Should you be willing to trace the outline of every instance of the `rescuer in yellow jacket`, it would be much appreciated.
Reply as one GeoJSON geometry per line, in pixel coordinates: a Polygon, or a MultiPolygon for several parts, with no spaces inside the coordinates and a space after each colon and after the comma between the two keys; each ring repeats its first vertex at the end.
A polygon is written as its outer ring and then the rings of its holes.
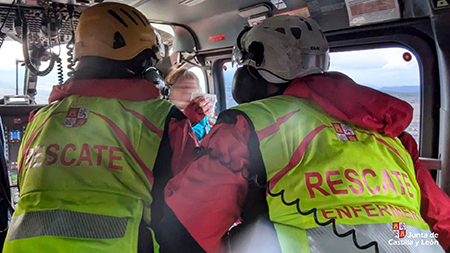
{"type": "Polygon", "coordinates": [[[105,3],[87,9],[82,13],[75,35],[75,60],[79,61],[73,77],[61,86],[55,86],[48,101],[55,102],[44,107],[32,115],[20,149],[18,162],[19,174],[20,199],[14,213],[4,247],[4,252],[158,252],[158,222],[162,217],[163,189],[166,182],[181,169],[184,154],[191,153],[196,143],[188,119],[169,102],[159,99],[159,90],[152,84],[140,78],[146,67],[153,66],[160,54],[157,35],[145,16],[134,8],[123,4],[105,3]]]}
{"type": "MultiPolygon", "coordinates": [[[[233,81],[233,97],[240,104],[221,113],[217,123],[198,148],[198,158],[190,164],[187,169],[170,180],[165,191],[166,204],[164,224],[171,233],[187,231],[182,238],[190,236],[207,252],[223,252],[225,246],[223,236],[238,219],[242,219],[241,232],[231,231],[232,252],[334,253],[383,252],[442,252],[450,248],[450,199],[437,186],[427,171],[420,166],[416,143],[405,131],[412,119],[412,107],[406,102],[356,83],[344,74],[336,72],[327,72],[329,64],[328,42],[315,20],[293,16],[275,16],[267,19],[250,29],[244,30],[237,38],[234,59],[241,65],[236,71],[233,81]]],[[[190,249],[187,240],[174,240],[168,247],[190,249]]]]}

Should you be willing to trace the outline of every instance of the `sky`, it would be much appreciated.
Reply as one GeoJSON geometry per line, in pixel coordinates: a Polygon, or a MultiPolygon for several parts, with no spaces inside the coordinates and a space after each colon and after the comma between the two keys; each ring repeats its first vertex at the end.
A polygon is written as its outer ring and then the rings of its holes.
{"type": "MultiPolygon", "coordinates": [[[[379,89],[384,87],[403,86],[420,86],[420,73],[417,58],[409,50],[398,47],[364,50],[356,51],[336,52],[330,53],[330,66],[329,71],[339,71],[349,76],[357,83],[379,89]],[[412,57],[408,63],[403,58],[404,53],[409,53],[412,57]]],[[[227,64],[228,70],[224,72],[224,75],[228,75],[233,74],[236,68],[230,68],[231,64],[227,64]]],[[[225,78],[231,81],[233,78],[225,78]]]]}
{"type": "MultiPolygon", "coordinates": [[[[16,85],[16,59],[23,60],[22,47],[20,43],[13,41],[5,41],[0,49],[0,97],[7,95],[14,95],[16,91],[15,89],[16,85]]],[[[56,63],[55,66],[51,73],[44,77],[39,77],[37,83],[37,91],[36,102],[39,104],[44,104],[48,103],[47,100],[53,86],[58,84],[56,63]]],[[[19,65],[19,75],[18,77],[19,95],[23,94],[25,67],[19,65]]],[[[60,56],[63,60],[64,72],[64,80],[68,80],[67,73],[67,54],[66,46],[62,46],[60,56]]],[[[43,70],[48,66],[48,62],[43,62],[39,70],[43,70]]],[[[59,48],[57,47],[53,49],[55,53],[59,53],[59,48]]]]}
{"type": "MultiPolygon", "coordinates": [[[[330,67],[329,71],[338,71],[347,75],[359,84],[381,90],[385,87],[412,86],[416,86],[419,92],[420,80],[420,75],[418,62],[416,57],[409,50],[398,47],[363,50],[356,51],[336,52],[330,53],[330,67]],[[412,57],[409,62],[404,60],[403,55],[408,52],[412,57]]],[[[230,62],[225,64],[227,70],[224,70],[224,76],[227,104],[227,108],[237,105],[231,95],[231,83],[237,66],[232,67],[230,62]]]]}
{"type": "Polygon", "coordinates": [[[331,53],[330,58],[330,67],[329,71],[339,71],[348,75],[357,83],[379,89],[384,87],[401,86],[420,86],[420,73],[417,58],[409,50],[398,47],[393,48],[387,48],[375,49],[356,51],[338,52],[331,53]],[[412,59],[408,62],[403,59],[403,53],[411,53],[412,59]]]}
{"type": "MultiPolygon", "coordinates": [[[[379,89],[384,87],[401,86],[419,86],[420,82],[420,75],[418,63],[416,58],[411,52],[412,60],[408,62],[403,59],[403,54],[410,51],[398,47],[396,48],[389,48],[341,52],[331,53],[331,57],[330,71],[339,71],[344,73],[351,77],[357,83],[379,89]]],[[[16,59],[23,60],[21,44],[13,41],[5,41],[0,51],[0,96],[15,94],[16,72],[15,63],[16,59]]],[[[56,65],[54,69],[48,76],[38,78],[37,86],[38,94],[36,98],[37,103],[41,104],[46,103],[53,86],[58,84],[56,65]]],[[[65,80],[67,80],[67,49],[62,45],[60,54],[63,59],[65,80]]],[[[19,95],[23,93],[24,67],[19,67],[19,95]]],[[[40,69],[45,69],[48,63],[43,63],[40,69]]],[[[52,49],[58,54],[59,47],[52,49]]],[[[231,68],[226,74],[232,74],[231,68]]],[[[197,74],[202,74],[200,70],[197,74]]]]}

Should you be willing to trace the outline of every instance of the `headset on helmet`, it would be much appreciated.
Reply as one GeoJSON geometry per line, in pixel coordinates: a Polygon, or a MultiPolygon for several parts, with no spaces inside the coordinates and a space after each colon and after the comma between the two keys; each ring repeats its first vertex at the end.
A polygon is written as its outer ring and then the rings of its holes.
{"type": "Polygon", "coordinates": [[[124,4],[116,3],[102,3],[89,8],[83,11],[76,30],[75,39],[75,60],[79,60],[82,56],[97,56],[114,60],[123,61],[132,59],[145,50],[148,49],[152,50],[154,59],[164,57],[164,51],[160,36],[152,27],[145,16],[135,8],[124,4]]]}
{"type": "Polygon", "coordinates": [[[254,67],[266,81],[273,83],[284,83],[303,76],[327,71],[329,66],[329,50],[328,43],[318,24],[314,20],[296,16],[289,16],[285,15],[268,18],[256,26],[252,28],[247,27],[239,34],[233,54],[233,61],[241,65],[248,65],[254,67]]]}

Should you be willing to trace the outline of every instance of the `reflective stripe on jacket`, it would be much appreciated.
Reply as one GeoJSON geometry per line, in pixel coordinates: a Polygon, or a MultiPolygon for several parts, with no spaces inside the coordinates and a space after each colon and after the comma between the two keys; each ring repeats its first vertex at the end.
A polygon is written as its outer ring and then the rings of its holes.
{"type": "Polygon", "coordinates": [[[19,154],[19,173],[20,201],[14,213],[3,252],[137,252],[139,226],[143,218],[146,224],[150,224],[150,207],[152,200],[153,168],[164,131],[166,118],[172,106],[168,101],[152,99],[137,102],[108,98],[71,95],[56,103],[42,107],[28,126],[19,154]]]}
{"type": "MultiPolygon", "coordinates": [[[[270,219],[274,224],[281,248],[285,252],[308,252],[314,244],[314,239],[320,239],[320,245],[325,238],[329,245],[336,243],[332,239],[341,240],[333,235],[332,228],[328,227],[331,237],[323,237],[322,229],[315,221],[311,209],[316,208],[318,221],[323,224],[330,219],[335,219],[337,224],[355,225],[374,224],[387,224],[379,233],[387,238],[393,238],[396,229],[400,237],[406,235],[404,229],[395,228],[393,224],[404,224],[412,230],[429,232],[429,227],[420,216],[420,189],[417,183],[412,159],[398,138],[389,138],[372,131],[339,120],[325,113],[313,100],[303,99],[285,95],[281,95],[240,105],[231,109],[243,111],[253,124],[260,143],[260,149],[266,172],[268,187],[267,201],[270,219]]],[[[341,234],[349,231],[340,229],[341,234]]]]}

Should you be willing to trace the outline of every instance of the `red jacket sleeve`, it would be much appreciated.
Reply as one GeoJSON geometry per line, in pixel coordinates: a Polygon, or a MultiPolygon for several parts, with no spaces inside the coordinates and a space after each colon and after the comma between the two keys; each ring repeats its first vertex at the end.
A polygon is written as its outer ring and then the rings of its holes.
{"type": "Polygon", "coordinates": [[[419,159],[419,155],[416,142],[411,135],[405,132],[399,137],[405,147],[413,159],[416,171],[416,176],[421,192],[421,209],[420,211],[423,218],[428,224],[433,232],[439,234],[437,239],[445,251],[450,249],[450,198],[438,187],[428,171],[421,163],[419,159]]]}
{"type": "Polygon", "coordinates": [[[170,145],[173,153],[171,161],[173,175],[176,175],[190,163],[195,158],[194,154],[194,150],[198,145],[197,138],[192,130],[191,125],[188,119],[177,120],[172,118],[169,123],[169,128],[168,133],[170,140],[170,145]]]}
{"type": "Polygon", "coordinates": [[[204,150],[204,154],[194,161],[182,172],[169,181],[165,190],[165,199],[167,204],[181,223],[202,248],[208,252],[215,252],[223,250],[221,239],[231,226],[239,217],[247,192],[248,185],[241,173],[241,169],[250,166],[250,156],[247,144],[250,137],[250,130],[247,122],[242,116],[238,116],[236,124],[229,124],[223,123],[217,124],[203,141],[200,150],[204,150]]]}

